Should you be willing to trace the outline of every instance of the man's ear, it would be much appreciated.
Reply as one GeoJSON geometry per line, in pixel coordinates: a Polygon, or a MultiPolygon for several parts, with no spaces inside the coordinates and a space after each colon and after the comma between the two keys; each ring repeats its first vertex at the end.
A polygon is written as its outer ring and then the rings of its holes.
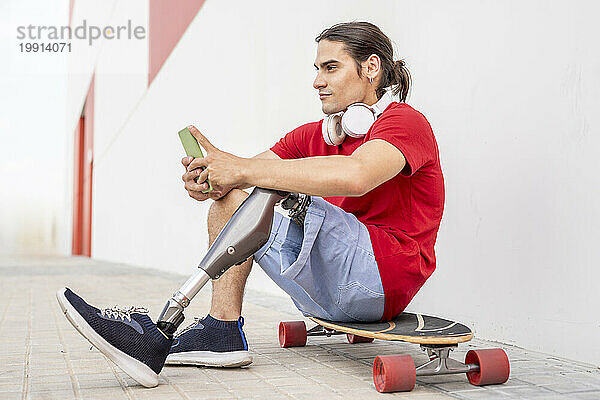
{"type": "Polygon", "coordinates": [[[380,74],[381,70],[381,61],[378,55],[372,53],[367,60],[363,64],[366,73],[366,77],[374,79],[380,74]]]}

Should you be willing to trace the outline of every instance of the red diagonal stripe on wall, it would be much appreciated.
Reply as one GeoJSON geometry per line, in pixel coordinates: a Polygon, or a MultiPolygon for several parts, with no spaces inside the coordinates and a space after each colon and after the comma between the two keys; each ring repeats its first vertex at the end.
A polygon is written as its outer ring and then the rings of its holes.
{"type": "Polygon", "coordinates": [[[71,26],[71,22],[73,9],[74,5],[74,0],[70,0],[69,7],[69,26],[71,26]]]}
{"type": "Polygon", "coordinates": [[[149,17],[149,67],[148,86],[151,83],[191,22],[199,11],[205,0],[150,0],[149,17]]]}

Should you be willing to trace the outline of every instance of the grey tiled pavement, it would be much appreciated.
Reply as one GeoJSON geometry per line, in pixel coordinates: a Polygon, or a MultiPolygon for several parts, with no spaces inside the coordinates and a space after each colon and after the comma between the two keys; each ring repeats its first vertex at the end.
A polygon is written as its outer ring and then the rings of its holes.
{"type": "MultiPolygon", "coordinates": [[[[464,375],[420,378],[411,393],[380,394],[375,391],[370,367],[375,356],[381,354],[411,354],[418,364],[427,360],[416,345],[378,341],[368,344],[348,345],[342,336],[310,338],[305,348],[280,349],[276,329],[278,321],[302,318],[288,299],[248,290],[244,307],[245,327],[254,361],[248,368],[232,369],[181,367],[165,367],[160,376],[160,385],[153,389],[144,389],[109,362],[74,330],[62,314],[55,299],[56,289],[68,285],[92,304],[100,307],[137,305],[147,307],[154,320],[170,295],[188,277],[76,257],[0,258],[0,399],[219,399],[224,398],[305,399],[358,399],[381,398],[430,399],[455,398],[466,399],[527,398],[558,399],[600,399],[600,370],[593,366],[573,362],[519,348],[476,339],[453,352],[453,357],[461,360],[470,348],[502,347],[507,351],[511,364],[511,377],[507,384],[483,387],[470,386],[464,375]]],[[[210,290],[203,290],[186,311],[186,316],[203,315],[208,311],[210,290]]]]}

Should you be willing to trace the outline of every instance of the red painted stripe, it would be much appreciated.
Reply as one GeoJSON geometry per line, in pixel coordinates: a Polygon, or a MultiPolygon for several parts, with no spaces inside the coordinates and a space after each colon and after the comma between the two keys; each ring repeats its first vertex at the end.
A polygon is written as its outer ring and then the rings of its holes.
{"type": "Polygon", "coordinates": [[[173,0],[150,0],[149,17],[149,69],[148,84],[149,86],[191,22],[195,17],[203,4],[205,0],[178,0],[175,6],[173,0]]]}
{"type": "Polygon", "coordinates": [[[73,198],[72,251],[73,255],[82,255],[82,219],[83,207],[82,203],[83,177],[83,157],[84,153],[83,148],[83,135],[84,119],[82,115],[77,125],[74,136],[74,179],[73,198]]]}
{"type": "Polygon", "coordinates": [[[84,107],[84,141],[83,148],[84,154],[83,177],[83,204],[82,227],[82,235],[83,239],[82,248],[82,254],[91,257],[91,234],[92,212],[92,197],[93,155],[93,137],[94,115],[94,103],[95,81],[95,75],[93,75],[91,81],[89,90],[84,107]]]}
{"type": "Polygon", "coordinates": [[[69,11],[69,26],[71,25],[72,15],[73,10],[74,6],[74,1],[76,0],[70,0],[69,11]]]}
{"type": "Polygon", "coordinates": [[[80,255],[91,256],[91,233],[92,211],[92,187],[93,165],[93,134],[94,112],[94,85],[95,80],[93,75],[90,85],[81,117],[75,133],[74,166],[73,214],[72,255],[80,255]]]}

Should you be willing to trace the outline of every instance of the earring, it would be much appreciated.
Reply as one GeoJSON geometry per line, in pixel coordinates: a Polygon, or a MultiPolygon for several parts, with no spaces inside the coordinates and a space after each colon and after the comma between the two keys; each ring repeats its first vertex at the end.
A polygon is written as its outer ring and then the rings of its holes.
{"type": "Polygon", "coordinates": [[[371,77],[367,78],[369,79],[369,82],[372,86],[373,82],[373,78],[371,77]]]}

